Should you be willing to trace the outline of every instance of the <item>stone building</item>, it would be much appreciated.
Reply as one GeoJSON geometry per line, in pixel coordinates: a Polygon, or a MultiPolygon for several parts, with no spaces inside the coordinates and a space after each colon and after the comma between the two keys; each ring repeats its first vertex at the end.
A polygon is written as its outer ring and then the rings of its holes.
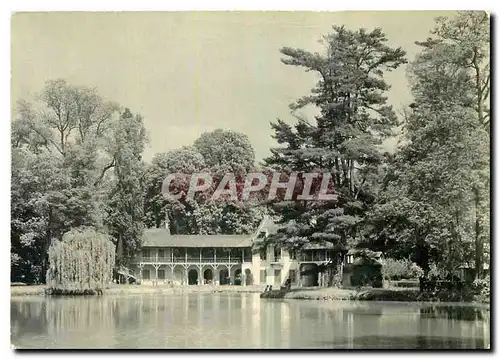
{"type": "Polygon", "coordinates": [[[322,277],[313,269],[330,261],[330,247],[328,243],[323,246],[305,247],[300,253],[291,253],[286,250],[269,245],[264,250],[259,244],[268,236],[276,231],[277,227],[270,219],[265,218],[255,233],[248,235],[171,235],[168,228],[157,228],[145,230],[141,254],[132,260],[130,268],[135,277],[139,279],[141,284],[151,285],[158,284],[197,285],[247,285],[258,284],[278,287],[283,285],[288,278],[293,286],[311,286],[323,284],[322,277]]]}

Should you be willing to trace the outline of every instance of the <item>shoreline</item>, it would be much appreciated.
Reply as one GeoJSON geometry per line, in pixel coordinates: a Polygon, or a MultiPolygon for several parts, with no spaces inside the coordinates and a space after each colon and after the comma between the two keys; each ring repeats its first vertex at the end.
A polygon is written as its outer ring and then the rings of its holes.
{"type": "Polygon", "coordinates": [[[331,287],[313,288],[293,288],[289,291],[281,290],[275,290],[270,292],[262,293],[261,298],[275,299],[323,301],[381,301],[404,302],[442,302],[466,304],[464,303],[490,305],[489,301],[485,301],[480,298],[466,297],[459,293],[440,292],[436,293],[421,292],[417,289],[413,289],[393,288],[389,289],[377,288],[343,289],[331,287]]]}
{"type": "MultiPolygon", "coordinates": [[[[104,291],[104,295],[144,295],[167,294],[202,293],[221,293],[225,294],[236,293],[261,293],[265,290],[265,285],[244,286],[217,286],[209,285],[199,286],[195,285],[191,286],[173,286],[161,285],[157,286],[143,285],[120,285],[114,284],[104,291]]],[[[46,285],[33,285],[31,286],[11,286],[10,290],[11,294],[11,297],[32,296],[44,296],[45,294],[46,285]]]]}
{"type": "MultiPolygon", "coordinates": [[[[215,286],[211,285],[199,286],[171,286],[161,285],[157,286],[141,285],[120,285],[114,284],[109,288],[105,290],[104,295],[111,296],[140,295],[194,294],[198,293],[203,294],[215,293],[220,294],[251,293],[259,293],[261,298],[268,299],[302,300],[319,301],[382,301],[405,302],[439,302],[479,304],[489,305],[489,301],[461,297],[457,294],[449,293],[421,293],[417,290],[396,288],[388,289],[376,288],[342,289],[330,287],[293,288],[289,291],[281,290],[274,290],[270,292],[264,292],[266,285],[240,286],[215,286]]],[[[11,286],[11,297],[36,296],[45,296],[46,285],[35,285],[31,286],[11,286]]]]}

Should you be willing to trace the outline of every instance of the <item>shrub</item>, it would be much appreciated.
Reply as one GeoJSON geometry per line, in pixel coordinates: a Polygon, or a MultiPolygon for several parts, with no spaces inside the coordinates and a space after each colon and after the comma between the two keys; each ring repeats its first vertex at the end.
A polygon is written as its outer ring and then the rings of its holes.
{"type": "Polygon", "coordinates": [[[400,288],[419,288],[419,281],[417,280],[400,280],[398,281],[393,282],[395,283],[390,283],[394,286],[400,288]]]}
{"type": "Polygon", "coordinates": [[[413,263],[406,259],[397,260],[391,258],[387,258],[383,260],[382,273],[384,279],[393,280],[408,279],[419,278],[425,273],[417,264],[413,263]]]}
{"type": "Polygon", "coordinates": [[[478,296],[480,301],[482,301],[489,302],[490,294],[490,279],[489,275],[484,278],[474,280],[473,284],[473,288],[474,294],[478,296]]]}
{"type": "Polygon", "coordinates": [[[429,267],[428,277],[431,278],[444,278],[446,277],[446,273],[442,270],[444,269],[438,267],[435,263],[431,263],[429,267]]]}
{"type": "Polygon", "coordinates": [[[415,263],[411,263],[408,269],[408,274],[409,278],[419,278],[423,276],[424,274],[424,272],[422,268],[420,267],[415,263]]]}

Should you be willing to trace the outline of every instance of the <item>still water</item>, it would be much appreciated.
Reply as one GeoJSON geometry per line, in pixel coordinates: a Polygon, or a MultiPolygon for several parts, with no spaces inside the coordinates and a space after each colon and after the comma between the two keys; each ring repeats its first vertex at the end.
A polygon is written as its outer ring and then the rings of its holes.
{"type": "Polygon", "coordinates": [[[313,301],[291,300],[285,301],[260,299],[258,294],[225,295],[219,294],[189,294],[189,295],[55,298],[35,297],[11,298],[11,342],[18,348],[243,348],[292,348],[417,349],[428,348],[437,349],[488,348],[490,341],[490,309],[471,306],[419,304],[413,303],[313,301]]]}

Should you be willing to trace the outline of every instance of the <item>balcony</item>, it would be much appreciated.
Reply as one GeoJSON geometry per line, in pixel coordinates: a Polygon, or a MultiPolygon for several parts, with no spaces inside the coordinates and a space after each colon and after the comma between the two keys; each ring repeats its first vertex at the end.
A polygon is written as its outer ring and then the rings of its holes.
{"type": "Polygon", "coordinates": [[[224,263],[233,264],[239,264],[243,262],[251,262],[253,258],[249,257],[242,258],[240,257],[216,257],[187,257],[183,256],[173,257],[156,257],[151,256],[147,257],[140,257],[134,262],[145,264],[179,264],[183,263],[204,264],[220,264],[224,263]]]}
{"type": "Polygon", "coordinates": [[[328,254],[323,252],[313,252],[309,253],[303,253],[297,256],[297,261],[300,262],[326,262],[330,261],[330,259],[328,254]]]}

